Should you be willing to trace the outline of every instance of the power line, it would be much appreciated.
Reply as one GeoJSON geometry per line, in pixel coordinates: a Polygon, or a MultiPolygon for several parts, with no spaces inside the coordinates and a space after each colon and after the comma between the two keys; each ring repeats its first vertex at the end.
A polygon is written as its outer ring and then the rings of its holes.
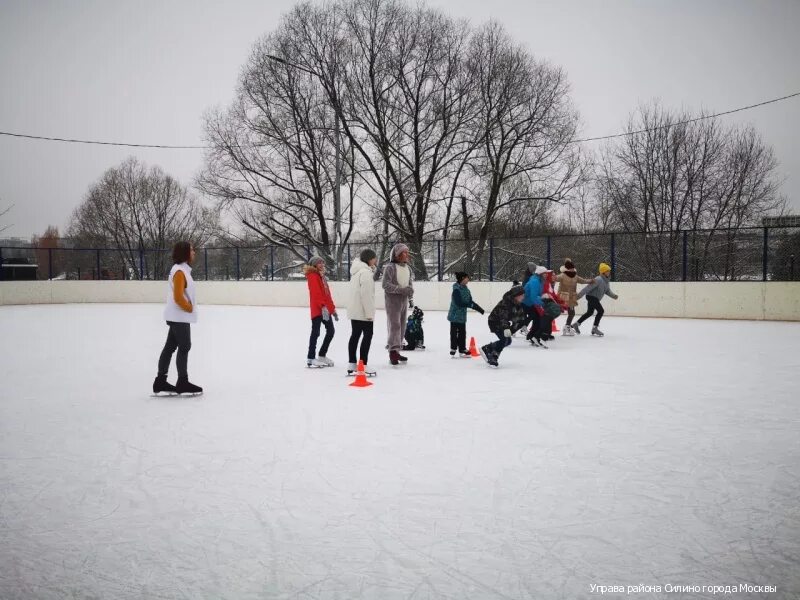
{"type": "Polygon", "coordinates": [[[568,143],[576,143],[603,140],[629,136],[681,125],[713,118],[735,113],[778,102],[795,97],[800,96],[800,92],[796,92],[785,96],[764,101],[759,103],[737,108],[722,112],[693,118],[679,122],[630,132],[626,132],[612,135],[572,140],[568,143]]]}
{"type": "MultiPolygon", "coordinates": [[[[611,135],[578,139],[572,140],[567,143],[580,143],[612,139],[634,135],[718,117],[748,110],[770,104],[779,102],[800,96],[800,91],[788,95],[741,107],[722,112],[696,117],[679,122],[630,132],[625,132],[611,135]]],[[[142,144],[78,139],[54,137],[0,131],[0,135],[5,136],[35,140],[110,146],[161,149],[212,149],[213,146],[154,144],[142,144]]]]}

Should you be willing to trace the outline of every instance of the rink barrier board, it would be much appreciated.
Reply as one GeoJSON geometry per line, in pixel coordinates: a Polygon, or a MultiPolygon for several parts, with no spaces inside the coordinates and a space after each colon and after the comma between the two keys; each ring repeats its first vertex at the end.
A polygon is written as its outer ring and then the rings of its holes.
{"type": "MultiPolygon", "coordinates": [[[[646,317],[800,321],[800,282],[614,282],[611,288],[621,296],[619,302],[607,297],[602,301],[607,315],[646,317]]],[[[0,305],[87,303],[164,303],[167,284],[163,281],[20,281],[0,283],[0,305]]],[[[270,282],[248,281],[213,282],[197,281],[197,295],[203,305],[281,306],[300,307],[307,306],[308,292],[304,282],[270,282]]],[[[414,302],[424,310],[448,310],[452,291],[452,283],[416,282],[414,302]]],[[[471,282],[470,287],[474,300],[488,312],[509,288],[508,282],[471,282]]],[[[330,282],[335,301],[342,310],[342,318],[346,318],[347,282],[330,282]]],[[[379,283],[376,287],[376,306],[383,309],[383,296],[379,283]]],[[[576,311],[582,312],[586,306],[583,300],[576,311]]]]}

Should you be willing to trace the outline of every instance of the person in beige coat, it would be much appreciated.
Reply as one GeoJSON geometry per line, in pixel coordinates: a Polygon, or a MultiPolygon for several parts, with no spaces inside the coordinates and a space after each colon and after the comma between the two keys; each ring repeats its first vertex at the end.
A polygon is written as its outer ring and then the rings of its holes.
{"type": "Polygon", "coordinates": [[[407,245],[402,243],[396,243],[392,249],[391,254],[391,261],[384,269],[382,284],[385,296],[385,309],[388,327],[388,343],[391,365],[406,364],[407,358],[398,352],[402,349],[407,321],[407,310],[414,294],[413,279],[413,274],[409,265],[409,249],[407,245]]]}
{"type": "Polygon", "coordinates": [[[592,282],[592,279],[586,279],[578,276],[576,268],[573,262],[570,258],[566,258],[563,266],[560,267],[560,272],[556,279],[558,283],[558,295],[567,306],[568,310],[567,320],[561,335],[570,336],[574,335],[572,327],[572,321],[575,315],[575,308],[578,304],[577,289],[577,284],[588,284],[592,282]]]}

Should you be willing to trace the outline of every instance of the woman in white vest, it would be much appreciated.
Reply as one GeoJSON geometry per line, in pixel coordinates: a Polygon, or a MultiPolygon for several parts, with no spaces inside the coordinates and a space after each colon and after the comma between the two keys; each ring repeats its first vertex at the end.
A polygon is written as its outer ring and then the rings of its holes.
{"type": "Polygon", "coordinates": [[[166,341],[158,362],[158,373],[153,385],[153,392],[157,394],[163,392],[183,394],[202,394],[202,388],[189,382],[187,369],[188,355],[191,345],[190,323],[197,323],[197,309],[195,299],[195,285],[191,275],[193,261],[195,257],[195,250],[189,242],[178,242],[173,249],[173,265],[168,278],[169,287],[164,314],[169,330],[166,341]],[[166,381],[172,355],[177,348],[176,364],[178,373],[178,379],[175,387],[166,381]]]}

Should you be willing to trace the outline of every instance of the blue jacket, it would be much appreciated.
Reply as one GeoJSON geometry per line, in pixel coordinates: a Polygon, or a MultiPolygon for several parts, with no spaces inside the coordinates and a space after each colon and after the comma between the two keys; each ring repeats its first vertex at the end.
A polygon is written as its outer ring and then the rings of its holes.
{"type": "Polygon", "coordinates": [[[471,308],[483,314],[484,310],[472,300],[471,293],[467,287],[458,283],[454,283],[451,298],[451,302],[447,317],[448,321],[456,323],[466,323],[467,315],[467,309],[471,308]]]}
{"type": "Polygon", "coordinates": [[[541,279],[538,275],[532,275],[528,280],[524,287],[525,292],[522,303],[525,307],[538,306],[542,306],[542,301],[541,297],[543,290],[543,283],[541,279]]]}

